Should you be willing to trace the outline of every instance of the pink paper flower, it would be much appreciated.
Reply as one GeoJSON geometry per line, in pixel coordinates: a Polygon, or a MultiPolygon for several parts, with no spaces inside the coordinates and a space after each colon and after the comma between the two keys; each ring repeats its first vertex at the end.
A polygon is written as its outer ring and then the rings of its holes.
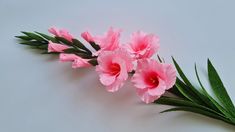
{"type": "Polygon", "coordinates": [[[175,83],[176,79],[176,71],[174,67],[170,64],[168,64],[160,63],[154,60],[150,59],[141,59],[143,60],[138,60],[138,63],[136,73],[133,75],[132,80],[132,81],[137,89],[137,94],[140,96],[141,100],[145,102],[146,103],[150,103],[157,99],[162,95],[164,94],[166,90],[170,89],[175,83]]]}
{"type": "Polygon", "coordinates": [[[49,32],[54,35],[58,37],[62,37],[71,42],[72,42],[73,37],[67,30],[63,29],[60,30],[54,27],[51,28],[47,30],[49,31],[49,32]]]}
{"type": "Polygon", "coordinates": [[[102,84],[106,86],[106,88],[109,92],[113,92],[117,91],[120,87],[122,87],[125,80],[127,80],[128,76],[128,72],[132,71],[133,67],[132,61],[131,57],[126,50],[122,49],[118,49],[114,51],[105,51],[100,54],[97,59],[99,65],[96,66],[96,70],[99,74],[100,80],[102,84]]]}
{"type": "Polygon", "coordinates": [[[121,30],[119,29],[113,29],[112,27],[102,36],[96,36],[95,38],[95,42],[100,46],[102,51],[112,51],[118,48],[119,48],[119,41],[121,30]]]}
{"type": "Polygon", "coordinates": [[[62,51],[66,49],[69,48],[68,46],[56,43],[54,43],[50,41],[49,40],[48,47],[48,52],[64,52],[62,51]]]}
{"type": "Polygon", "coordinates": [[[131,40],[128,45],[125,45],[127,49],[134,57],[134,58],[138,59],[149,58],[153,56],[153,54],[154,54],[158,51],[159,47],[159,40],[158,36],[157,36],[153,34],[147,34],[141,31],[136,31],[138,32],[134,32],[131,36],[131,40]]]}
{"type": "Polygon", "coordinates": [[[60,54],[60,58],[59,56],[61,62],[68,62],[68,61],[72,62],[72,68],[76,68],[87,67],[91,66],[90,63],[88,63],[89,60],[88,59],[84,59],[74,54],[70,54],[62,53],[60,54]]]}
{"type": "Polygon", "coordinates": [[[87,31],[82,33],[81,35],[86,41],[91,42],[91,41],[94,42],[100,46],[100,50],[93,54],[96,55],[97,55],[104,51],[112,51],[118,49],[120,47],[119,44],[120,32],[122,31],[119,29],[114,29],[111,27],[104,35],[100,36],[94,36],[94,37],[87,31]]]}
{"type": "Polygon", "coordinates": [[[86,40],[88,42],[94,42],[94,39],[91,34],[87,31],[86,31],[81,34],[82,38],[86,40]]]}

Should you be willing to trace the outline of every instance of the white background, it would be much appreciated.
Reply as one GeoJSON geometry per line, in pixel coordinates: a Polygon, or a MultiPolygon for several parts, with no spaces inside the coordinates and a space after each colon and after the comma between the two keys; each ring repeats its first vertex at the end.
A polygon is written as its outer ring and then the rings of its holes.
{"type": "MultiPolygon", "coordinates": [[[[235,53],[235,2],[232,0],[177,0],[144,0],[146,1],[134,0],[130,1],[124,0],[112,1],[64,0],[0,0],[0,43],[1,47],[0,64],[0,132],[83,132],[88,131],[111,132],[154,132],[158,131],[165,132],[178,132],[187,131],[196,132],[201,131],[214,132],[235,131],[235,127],[219,121],[199,115],[185,112],[177,112],[162,114],[158,112],[171,107],[158,105],[147,105],[141,102],[135,93],[134,87],[128,82],[118,93],[108,93],[98,81],[98,77],[93,68],[87,69],[72,69],[69,63],[60,63],[56,56],[46,55],[42,55],[38,52],[30,49],[24,46],[18,45],[14,36],[20,34],[20,31],[38,31],[46,33],[49,26],[56,26],[62,28],[66,28],[79,39],[81,32],[88,29],[95,34],[102,34],[111,26],[123,29],[122,41],[126,41],[130,33],[138,30],[142,30],[146,32],[159,34],[161,41],[160,55],[164,57],[171,64],[170,56],[173,55],[184,70],[191,80],[195,80],[194,71],[194,62],[197,62],[201,76],[206,76],[206,62],[208,57],[211,59],[221,76],[233,101],[235,100],[235,63],[234,59],[235,53]]],[[[206,77],[203,82],[206,82],[206,77]]]]}

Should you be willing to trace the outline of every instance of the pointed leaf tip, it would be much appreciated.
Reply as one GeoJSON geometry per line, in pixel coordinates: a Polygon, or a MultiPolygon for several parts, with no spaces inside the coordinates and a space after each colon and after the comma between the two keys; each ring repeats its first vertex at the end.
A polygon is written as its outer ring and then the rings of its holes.
{"type": "Polygon", "coordinates": [[[224,87],[223,83],[218,74],[216,70],[209,59],[208,60],[208,75],[210,84],[213,91],[216,96],[221,103],[227,111],[229,111],[230,114],[234,117],[235,117],[235,109],[234,105],[227,92],[225,87],[224,87]]]}

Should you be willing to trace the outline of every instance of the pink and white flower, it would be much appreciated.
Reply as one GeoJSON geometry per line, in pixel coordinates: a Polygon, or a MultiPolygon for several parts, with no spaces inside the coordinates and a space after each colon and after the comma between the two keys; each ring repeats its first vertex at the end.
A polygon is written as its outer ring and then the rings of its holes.
{"type": "Polygon", "coordinates": [[[125,80],[126,81],[128,77],[128,72],[131,72],[133,68],[132,60],[131,57],[126,50],[122,49],[118,49],[114,51],[103,51],[102,54],[99,55],[97,59],[99,65],[96,66],[96,70],[99,74],[99,77],[102,84],[106,86],[107,91],[111,92],[115,92],[116,91],[121,87],[123,86],[125,80]]]}
{"type": "Polygon", "coordinates": [[[52,41],[49,41],[48,46],[48,52],[64,52],[62,51],[69,48],[69,47],[65,45],[60,44],[51,42],[52,41]]]}
{"type": "Polygon", "coordinates": [[[64,29],[60,29],[60,30],[54,27],[50,27],[52,28],[48,29],[49,32],[54,35],[58,37],[62,37],[71,42],[72,42],[73,37],[68,31],[64,29]]]}
{"type": "Polygon", "coordinates": [[[137,89],[137,94],[140,96],[141,100],[145,102],[146,103],[150,103],[159,98],[164,94],[166,90],[170,89],[175,83],[176,79],[176,71],[174,67],[170,64],[168,64],[160,63],[154,60],[150,59],[140,59],[142,60],[138,60],[138,63],[136,71],[132,78],[132,81],[137,89]]]}
{"type": "Polygon", "coordinates": [[[71,54],[61,53],[59,59],[60,57],[60,61],[63,62],[69,62],[67,61],[72,62],[72,68],[76,68],[87,67],[92,66],[90,65],[92,64],[88,63],[89,59],[84,59],[74,54],[71,54]]]}
{"type": "Polygon", "coordinates": [[[132,33],[130,42],[128,43],[130,44],[125,45],[127,49],[134,57],[134,58],[138,59],[149,58],[151,57],[158,51],[159,47],[159,37],[153,34],[147,34],[141,31],[137,31],[137,32],[132,33]]]}

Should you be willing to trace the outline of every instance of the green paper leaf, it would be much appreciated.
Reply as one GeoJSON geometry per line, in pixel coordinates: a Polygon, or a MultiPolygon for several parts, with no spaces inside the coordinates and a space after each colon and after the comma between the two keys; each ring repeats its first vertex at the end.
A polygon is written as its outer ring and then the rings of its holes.
{"type": "Polygon", "coordinates": [[[100,50],[100,46],[94,42],[89,42],[93,48],[97,51],[100,50]]]}
{"type": "Polygon", "coordinates": [[[172,56],[172,59],[176,68],[176,69],[178,72],[180,76],[186,84],[190,87],[192,91],[196,91],[193,89],[193,86],[187,78],[183,72],[178,64],[172,56]]]}
{"type": "Polygon", "coordinates": [[[65,53],[81,53],[86,54],[86,52],[84,51],[82,51],[78,49],[73,48],[69,48],[62,51],[65,53]]]}
{"type": "Polygon", "coordinates": [[[197,79],[200,85],[203,90],[203,92],[205,95],[206,96],[207,96],[212,103],[213,103],[217,110],[218,110],[222,113],[229,117],[230,116],[228,112],[217,102],[214,98],[209,95],[205,88],[202,84],[198,73],[196,63],[195,65],[195,71],[197,79]]]}
{"type": "Polygon", "coordinates": [[[28,41],[26,40],[30,40],[34,39],[27,36],[16,36],[14,37],[24,40],[28,41]]]}
{"type": "Polygon", "coordinates": [[[75,39],[72,39],[73,45],[81,49],[86,51],[89,55],[92,55],[92,52],[82,44],[79,40],[75,39]]]}
{"type": "Polygon", "coordinates": [[[173,87],[168,90],[167,91],[172,94],[181,98],[186,99],[186,97],[180,92],[176,86],[175,84],[173,87]]]}
{"type": "Polygon", "coordinates": [[[194,108],[199,108],[206,111],[211,112],[213,113],[221,116],[224,117],[221,113],[219,113],[216,111],[212,109],[206,107],[202,105],[197,104],[187,100],[176,98],[170,97],[166,97],[164,96],[159,99],[155,101],[155,103],[168,105],[175,106],[184,106],[194,108]]]}
{"type": "Polygon", "coordinates": [[[88,61],[91,65],[95,66],[98,65],[97,59],[92,59],[88,61]]]}
{"type": "Polygon", "coordinates": [[[160,113],[162,113],[174,111],[186,111],[195,113],[207,116],[213,118],[220,120],[221,120],[230,124],[235,125],[235,123],[232,122],[226,118],[220,116],[216,114],[203,110],[199,108],[184,107],[182,106],[183,107],[178,107],[165,110],[160,113]]]}
{"type": "Polygon", "coordinates": [[[57,52],[48,52],[47,50],[41,53],[42,54],[48,54],[57,55],[61,53],[57,52]]]}
{"type": "Polygon", "coordinates": [[[208,73],[209,81],[211,85],[212,89],[214,93],[221,103],[229,113],[235,117],[235,109],[233,104],[223,84],[217,72],[212,64],[208,58],[208,73]]]}
{"type": "Polygon", "coordinates": [[[38,32],[34,32],[36,33],[42,36],[42,37],[55,43],[59,43],[58,42],[55,38],[45,34],[38,32]]]}
{"type": "MultiPolygon", "coordinates": [[[[215,107],[205,95],[200,92],[192,85],[183,72],[180,67],[177,63],[173,57],[172,56],[173,61],[178,72],[181,78],[182,78],[186,85],[184,85],[188,87],[184,89],[179,89],[179,91],[184,92],[187,90],[189,93],[189,90],[191,94],[185,93],[184,95],[185,95],[187,94],[187,95],[189,99],[190,97],[192,101],[192,98],[194,102],[201,104],[204,104],[208,106],[209,107],[215,107]],[[195,99],[197,100],[193,99],[193,97],[193,96],[198,98],[195,99]],[[185,91],[182,91],[183,90],[185,91]]],[[[176,85],[177,87],[177,82],[176,85]]]]}
{"type": "Polygon", "coordinates": [[[184,94],[184,98],[185,97],[193,102],[198,103],[196,104],[201,104],[201,101],[196,98],[197,96],[191,91],[189,87],[182,82],[178,77],[176,80],[176,84],[175,85],[176,87],[183,96],[184,94]]]}
{"type": "Polygon", "coordinates": [[[20,42],[19,44],[27,45],[31,46],[35,46],[46,45],[41,43],[42,42],[34,41],[26,41],[24,42],[20,42]]]}
{"type": "Polygon", "coordinates": [[[42,37],[36,34],[28,32],[23,32],[22,30],[22,33],[33,39],[34,39],[38,41],[45,41],[42,37]]]}
{"type": "Polygon", "coordinates": [[[71,42],[66,39],[62,37],[55,37],[56,40],[62,42],[64,44],[71,46],[72,44],[72,42],[71,42]]]}
{"type": "Polygon", "coordinates": [[[93,59],[93,56],[88,55],[83,53],[73,53],[79,56],[84,59],[93,59]]]}

